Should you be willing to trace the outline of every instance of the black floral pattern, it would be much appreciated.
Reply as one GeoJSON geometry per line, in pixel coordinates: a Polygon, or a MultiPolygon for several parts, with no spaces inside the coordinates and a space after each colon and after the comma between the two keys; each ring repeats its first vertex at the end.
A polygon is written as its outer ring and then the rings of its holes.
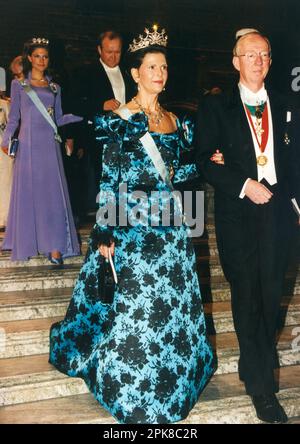
{"type": "Polygon", "coordinates": [[[142,344],[136,336],[130,335],[121,343],[117,349],[119,355],[118,359],[122,360],[125,363],[130,365],[142,367],[144,365],[148,362],[145,351],[142,344]]]}
{"type": "Polygon", "coordinates": [[[170,397],[173,391],[173,390],[177,388],[177,375],[176,373],[171,371],[167,368],[162,368],[158,373],[158,381],[155,387],[155,394],[158,399],[163,403],[166,398],[170,397]]]}
{"type": "Polygon", "coordinates": [[[155,331],[157,331],[157,329],[162,327],[169,322],[171,315],[171,307],[167,302],[166,304],[162,298],[157,298],[154,302],[153,304],[152,311],[149,317],[149,327],[151,328],[155,331]]]}

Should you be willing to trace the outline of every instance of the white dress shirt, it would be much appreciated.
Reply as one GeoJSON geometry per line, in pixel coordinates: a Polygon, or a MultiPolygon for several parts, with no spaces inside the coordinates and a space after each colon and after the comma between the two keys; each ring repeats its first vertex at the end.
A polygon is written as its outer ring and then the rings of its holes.
{"type": "Polygon", "coordinates": [[[119,66],[117,66],[113,68],[108,67],[102,60],[100,57],[100,61],[105,70],[111,84],[114,94],[115,99],[119,101],[121,105],[124,105],[126,101],[125,94],[125,85],[123,77],[121,72],[119,66]]]}
{"type": "MultiPolygon", "coordinates": [[[[264,85],[259,91],[255,93],[250,90],[240,82],[239,87],[242,103],[254,106],[267,102],[268,116],[268,139],[267,144],[263,153],[261,152],[254,130],[256,117],[251,115],[249,118],[245,108],[245,112],[251,132],[256,157],[262,154],[266,156],[268,160],[266,165],[262,166],[257,164],[257,173],[259,183],[263,178],[271,185],[277,184],[277,179],[274,158],[274,146],[273,129],[271,109],[267,92],[264,85]],[[252,119],[253,124],[252,126],[248,118],[252,119]]],[[[243,198],[245,195],[244,191],[247,183],[250,179],[249,177],[245,182],[241,191],[240,198],[243,198]]],[[[261,142],[260,138],[258,138],[259,142],[261,142]]]]}

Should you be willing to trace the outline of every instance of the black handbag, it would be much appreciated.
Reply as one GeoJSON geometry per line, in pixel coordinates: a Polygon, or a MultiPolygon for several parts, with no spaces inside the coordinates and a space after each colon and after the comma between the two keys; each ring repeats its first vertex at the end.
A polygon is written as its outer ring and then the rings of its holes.
{"type": "Polygon", "coordinates": [[[10,138],[8,146],[8,155],[12,157],[15,157],[17,153],[18,150],[19,142],[18,138],[10,138]]]}
{"type": "Polygon", "coordinates": [[[112,304],[114,297],[115,287],[115,283],[113,273],[109,261],[102,256],[100,258],[100,263],[98,279],[98,292],[99,298],[103,303],[108,304],[112,304]]]}

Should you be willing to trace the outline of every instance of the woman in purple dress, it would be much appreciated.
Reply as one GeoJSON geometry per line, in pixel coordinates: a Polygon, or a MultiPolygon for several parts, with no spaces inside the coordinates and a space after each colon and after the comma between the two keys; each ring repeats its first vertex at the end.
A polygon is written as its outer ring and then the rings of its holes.
{"type": "Polygon", "coordinates": [[[62,161],[58,136],[57,132],[38,108],[28,92],[41,101],[55,125],[59,126],[83,120],[71,114],[63,115],[61,107],[61,96],[60,87],[51,81],[47,73],[49,61],[48,43],[47,39],[35,38],[25,44],[23,59],[25,81],[13,80],[11,88],[11,108],[7,125],[2,142],[2,150],[7,153],[7,149],[10,139],[19,125],[19,145],[15,163],[13,185],[6,233],[2,249],[12,250],[11,260],[25,260],[39,253],[49,255],[49,260],[55,264],[62,264],[64,257],[78,255],[80,250],[72,214],[66,181],[62,161]]]}

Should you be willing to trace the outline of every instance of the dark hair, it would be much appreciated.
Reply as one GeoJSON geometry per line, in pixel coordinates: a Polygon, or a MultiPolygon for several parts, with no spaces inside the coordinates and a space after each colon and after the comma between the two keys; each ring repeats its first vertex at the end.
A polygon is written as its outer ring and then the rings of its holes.
{"type": "MultiPolygon", "coordinates": [[[[39,48],[43,48],[47,50],[49,55],[49,45],[45,43],[34,43],[33,44],[32,39],[27,42],[24,45],[22,57],[23,71],[24,76],[27,77],[28,73],[31,71],[32,67],[30,61],[28,60],[28,56],[31,56],[35,49],[39,48]]],[[[45,74],[49,73],[46,69],[45,74]]]]}
{"type": "Polygon", "coordinates": [[[126,65],[128,73],[130,73],[131,68],[135,68],[138,69],[142,64],[144,59],[147,54],[156,53],[161,53],[167,57],[167,51],[165,47],[160,45],[150,45],[150,46],[143,48],[133,52],[127,52],[125,62],[126,60],[126,65]]]}
{"type": "Polygon", "coordinates": [[[107,38],[110,40],[119,39],[123,44],[123,39],[120,33],[114,30],[106,30],[99,35],[97,39],[98,44],[102,49],[102,44],[104,39],[107,38]]]}

